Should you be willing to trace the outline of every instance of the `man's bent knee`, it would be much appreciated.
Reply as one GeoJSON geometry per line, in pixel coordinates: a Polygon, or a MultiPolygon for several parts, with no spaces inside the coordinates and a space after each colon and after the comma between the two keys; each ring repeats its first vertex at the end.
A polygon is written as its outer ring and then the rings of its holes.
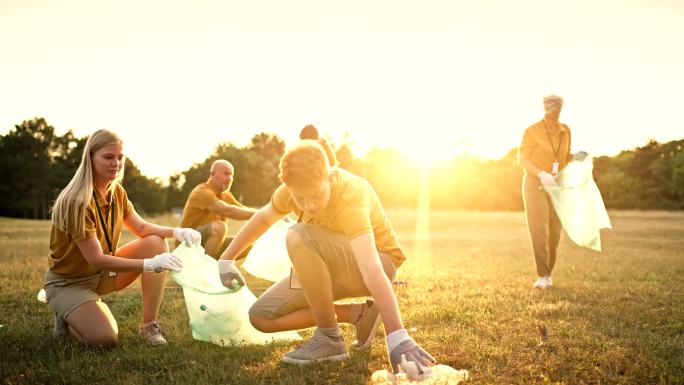
{"type": "Polygon", "coordinates": [[[218,237],[222,239],[225,236],[227,228],[226,224],[222,221],[213,221],[211,224],[211,236],[214,237],[218,237]]]}
{"type": "Polygon", "coordinates": [[[295,253],[305,246],[304,240],[297,230],[290,228],[286,235],[286,246],[291,259],[295,253]]]}

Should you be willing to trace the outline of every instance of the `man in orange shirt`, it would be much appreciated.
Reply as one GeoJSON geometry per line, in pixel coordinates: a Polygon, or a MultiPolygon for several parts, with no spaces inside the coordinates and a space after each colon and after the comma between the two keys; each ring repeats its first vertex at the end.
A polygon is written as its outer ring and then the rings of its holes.
{"type": "Polygon", "coordinates": [[[194,228],[202,234],[202,245],[208,255],[217,259],[233,239],[227,236],[227,227],[225,221],[228,218],[236,220],[249,220],[257,210],[242,205],[229,191],[233,181],[234,169],[231,163],[225,160],[216,160],[211,167],[210,175],[207,181],[196,186],[189,195],[184,208],[181,223],[183,227],[194,228]]]}
{"type": "Polygon", "coordinates": [[[293,268],[292,274],[272,286],[249,308],[250,321],[255,328],[266,333],[316,327],[313,337],[298,348],[284,355],[281,361],[293,364],[305,364],[325,360],[343,360],[349,356],[338,326],[338,321],[355,325],[356,341],[352,346],[356,349],[370,347],[380,321],[384,323],[389,358],[394,372],[398,371],[402,360],[408,361],[402,365],[416,365],[420,374],[436,361],[412,339],[404,328],[391,282],[397,269],[406,260],[392,225],[371,185],[365,180],[346,171],[330,167],[325,151],[317,141],[304,140],[286,151],[280,162],[280,178],[283,183],[276,189],[269,204],[263,207],[239,232],[218,261],[220,280],[227,287],[234,287],[234,281],[244,286],[244,279],[235,266],[234,259],[250,244],[260,237],[271,225],[291,212],[295,213],[300,220],[287,231],[286,245],[293,268]],[[337,304],[335,300],[371,295],[374,299],[358,303],[337,304]]]}
{"type": "Polygon", "coordinates": [[[564,168],[573,157],[570,152],[571,144],[571,132],[568,126],[558,121],[563,103],[562,97],[551,95],[544,97],[543,102],[545,113],[544,118],[529,127],[525,130],[521,144],[518,150],[518,164],[524,169],[523,190],[523,196],[528,228],[532,243],[538,278],[533,285],[534,288],[543,289],[553,286],[552,273],[556,260],[557,250],[561,233],[561,222],[552,205],[543,185],[556,185],[555,176],[564,168]]]}

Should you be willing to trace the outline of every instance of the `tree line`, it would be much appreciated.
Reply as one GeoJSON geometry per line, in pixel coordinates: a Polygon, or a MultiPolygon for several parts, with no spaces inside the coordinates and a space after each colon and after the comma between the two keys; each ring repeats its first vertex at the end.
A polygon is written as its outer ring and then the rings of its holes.
{"type": "MultiPolygon", "coordinates": [[[[362,157],[356,159],[347,145],[335,146],[339,165],[365,178],[371,183],[386,206],[415,206],[422,183],[427,183],[431,207],[441,209],[496,210],[522,210],[521,184],[523,171],[517,166],[515,147],[499,160],[486,160],[463,155],[423,168],[396,149],[373,148],[362,157]]],[[[49,218],[49,210],[60,190],[65,187],[80,163],[86,138],[77,138],[71,130],[60,136],[44,118],[34,118],[17,125],[5,135],[0,136],[0,216],[41,219],[49,218]]],[[[147,214],[156,214],[183,207],[188,194],[198,184],[207,180],[211,163],[217,159],[228,159],[235,167],[236,173],[232,191],[244,204],[255,207],[265,205],[278,184],[278,162],[285,149],[285,142],[275,134],[261,133],[254,136],[248,145],[240,147],[228,142],[218,144],[210,157],[171,177],[167,181],[142,175],[132,159],[126,158],[123,183],[136,209],[147,214]]],[[[615,157],[600,156],[594,159],[594,176],[608,209],[684,209],[684,139],[661,144],[651,139],[645,146],[623,151],[615,157]]]]}

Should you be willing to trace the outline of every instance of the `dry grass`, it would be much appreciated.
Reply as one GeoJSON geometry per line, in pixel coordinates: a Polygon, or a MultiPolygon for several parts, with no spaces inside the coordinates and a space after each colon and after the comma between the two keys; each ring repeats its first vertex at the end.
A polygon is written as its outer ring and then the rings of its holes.
{"type": "MultiPolygon", "coordinates": [[[[522,213],[432,212],[430,240],[415,240],[415,213],[409,210],[394,210],[389,213],[410,259],[399,271],[399,279],[408,283],[397,292],[406,327],[442,363],[471,371],[471,383],[553,383],[576,384],[623,383],[627,384],[684,383],[684,213],[656,212],[611,212],[614,229],[603,233],[604,253],[582,250],[563,237],[552,291],[535,291],[530,288],[535,277],[531,250],[522,213]],[[540,325],[548,330],[548,341],[540,347],[540,325]]],[[[123,292],[105,297],[120,325],[120,346],[108,351],[80,347],[72,343],[58,343],[51,337],[52,319],[46,306],[35,300],[46,265],[49,226],[48,222],[0,219],[0,325],[0,378],[3,384],[54,383],[208,384],[213,383],[266,384],[365,384],[373,371],[387,367],[384,344],[379,337],[370,351],[355,353],[347,362],[322,364],[304,368],[281,365],[280,356],[295,345],[254,346],[239,348],[224,348],[192,340],[181,290],[168,286],[161,314],[171,345],[154,349],[143,345],[135,338],[140,316],[140,296],[137,284],[123,292]]],[[[257,294],[267,286],[264,281],[250,281],[257,294]]],[[[159,223],[176,224],[177,219],[167,216],[153,219],[159,223]]],[[[344,327],[345,339],[352,340],[351,329],[344,327]]]]}

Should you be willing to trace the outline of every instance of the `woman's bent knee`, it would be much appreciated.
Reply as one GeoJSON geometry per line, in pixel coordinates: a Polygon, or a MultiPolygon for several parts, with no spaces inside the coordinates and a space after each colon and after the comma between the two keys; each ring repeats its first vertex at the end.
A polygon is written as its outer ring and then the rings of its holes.
{"type": "Polygon", "coordinates": [[[165,239],[163,237],[156,235],[149,235],[143,238],[148,244],[147,246],[156,254],[162,253],[168,251],[168,246],[165,239]]]}
{"type": "Polygon", "coordinates": [[[107,348],[112,348],[116,346],[118,342],[118,336],[115,334],[104,334],[93,337],[90,341],[85,342],[88,344],[96,347],[107,348]]]}

